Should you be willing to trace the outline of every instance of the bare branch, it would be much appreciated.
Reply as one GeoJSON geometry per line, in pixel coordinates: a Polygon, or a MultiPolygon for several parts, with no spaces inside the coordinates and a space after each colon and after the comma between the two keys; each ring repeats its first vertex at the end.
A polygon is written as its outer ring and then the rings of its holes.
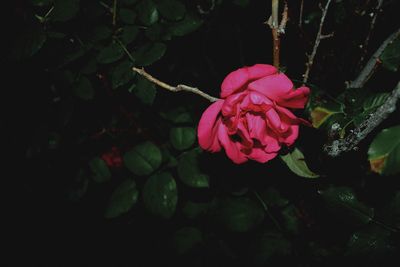
{"type": "Polygon", "coordinates": [[[134,71],[148,80],[162,88],[163,88],[172,92],[176,92],[185,91],[190,92],[194,94],[196,94],[212,102],[219,100],[219,98],[216,98],[205,93],[197,88],[196,88],[181,84],[176,86],[172,86],[166,83],[159,80],[148,73],[142,68],[141,69],[139,68],[133,67],[133,71],[134,71]]]}
{"type": "Polygon", "coordinates": [[[367,82],[374,72],[379,64],[381,63],[379,58],[388,45],[392,43],[394,40],[400,36],[400,27],[399,29],[389,36],[381,45],[372,56],[366,64],[362,71],[359,74],[357,78],[349,83],[347,87],[350,88],[359,88],[363,87],[366,82],[367,82]]]}
{"type": "Polygon", "coordinates": [[[328,10],[331,0],[327,0],[325,7],[320,6],[320,7],[322,11],[322,15],[320,23],[319,28],[314,45],[311,55],[308,57],[308,61],[306,64],[306,70],[303,76],[303,84],[307,83],[309,76],[317,51],[319,45],[321,40],[325,38],[326,38],[327,35],[323,35],[322,33],[322,29],[328,10]]]}
{"type": "Polygon", "coordinates": [[[370,14],[373,16],[371,22],[369,31],[367,36],[362,47],[363,50],[362,55],[360,60],[360,64],[364,62],[365,55],[366,55],[369,42],[371,36],[375,26],[376,21],[378,16],[381,12],[381,8],[383,3],[383,0],[377,0],[378,3],[377,4],[373,13],[370,14]]]}
{"type": "Polygon", "coordinates": [[[286,0],[285,0],[284,5],[284,9],[282,13],[282,18],[280,24],[278,28],[278,33],[280,34],[284,34],[285,32],[286,25],[288,20],[288,5],[286,0]]]}
{"type": "Polygon", "coordinates": [[[393,112],[395,111],[397,102],[400,97],[400,83],[399,81],[396,87],[395,87],[387,101],[383,104],[373,113],[357,127],[345,138],[332,141],[331,143],[324,146],[324,150],[328,153],[327,154],[333,157],[339,156],[342,152],[346,152],[355,149],[358,144],[372,131],[384,120],[393,112]]]}
{"type": "Polygon", "coordinates": [[[117,0],[114,0],[113,2],[112,15],[113,13],[112,18],[112,25],[114,26],[116,25],[117,11],[117,0]]]}

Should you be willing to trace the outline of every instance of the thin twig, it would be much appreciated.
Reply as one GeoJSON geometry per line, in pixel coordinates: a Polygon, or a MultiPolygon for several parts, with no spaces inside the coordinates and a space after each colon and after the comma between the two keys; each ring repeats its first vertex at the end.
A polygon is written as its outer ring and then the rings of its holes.
{"type": "Polygon", "coordinates": [[[375,24],[378,16],[381,12],[381,8],[383,3],[383,0],[379,0],[376,2],[378,2],[375,8],[372,19],[370,24],[370,28],[367,36],[362,47],[363,50],[362,55],[360,60],[360,64],[364,62],[364,59],[368,50],[368,46],[370,38],[375,27],[375,24]]]}
{"type": "Polygon", "coordinates": [[[285,32],[286,25],[288,20],[288,5],[286,0],[284,2],[284,9],[282,13],[282,17],[278,30],[279,34],[284,34],[285,32]]]}
{"type": "Polygon", "coordinates": [[[283,229],[277,220],[271,213],[266,203],[265,202],[258,193],[258,192],[254,190],[253,192],[257,199],[259,200],[265,211],[273,223],[279,231],[283,232],[283,229]]]}
{"type": "Polygon", "coordinates": [[[388,37],[381,45],[372,56],[366,64],[362,71],[359,74],[357,78],[349,83],[347,87],[350,88],[359,88],[363,87],[366,82],[367,82],[381,62],[379,58],[388,45],[392,43],[394,40],[400,36],[400,27],[399,29],[388,37]]]}
{"type": "Polygon", "coordinates": [[[298,24],[301,29],[302,26],[303,16],[304,0],[301,0],[300,8],[299,17],[299,24],[298,24]]]}
{"type": "Polygon", "coordinates": [[[317,51],[319,45],[321,40],[333,35],[334,34],[324,35],[322,34],[322,30],[323,26],[328,10],[331,0],[327,0],[327,2],[324,8],[321,8],[322,12],[322,15],[320,23],[319,28],[314,45],[311,55],[308,55],[308,60],[306,64],[306,70],[303,76],[303,84],[307,83],[309,76],[317,51]]]}
{"type": "Polygon", "coordinates": [[[162,88],[163,88],[172,92],[178,92],[183,91],[190,92],[194,94],[196,94],[212,102],[219,100],[219,98],[216,98],[205,93],[197,88],[191,87],[186,85],[180,84],[176,86],[172,86],[166,83],[159,80],[148,73],[142,68],[139,68],[133,67],[133,71],[134,71],[148,80],[162,88]]]}
{"type": "Polygon", "coordinates": [[[112,15],[113,13],[112,20],[112,25],[114,26],[116,25],[117,11],[117,0],[114,0],[113,3],[113,11],[112,15]]]}
{"type": "Polygon", "coordinates": [[[342,152],[351,151],[372,131],[384,120],[393,112],[395,111],[397,102],[400,97],[400,83],[399,81],[396,87],[395,87],[387,101],[378,108],[375,112],[371,114],[357,127],[346,137],[342,139],[333,140],[331,143],[324,146],[324,150],[328,153],[327,154],[333,157],[339,156],[342,152]]]}

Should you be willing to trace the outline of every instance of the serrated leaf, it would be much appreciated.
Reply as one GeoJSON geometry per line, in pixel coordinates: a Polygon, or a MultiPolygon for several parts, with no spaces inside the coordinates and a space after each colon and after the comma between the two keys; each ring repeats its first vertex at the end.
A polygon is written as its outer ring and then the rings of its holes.
{"type": "Polygon", "coordinates": [[[155,85],[146,79],[142,77],[138,77],[138,79],[137,83],[133,89],[132,90],[132,91],[144,104],[151,105],[153,104],[156,94],[156,89],[155,85]]]}
{"type": "Polygon", "coordinates": [[[396,126],[382,130],[374,139],[369,148],[368,153],[368,157],[371,166],[371,170],[378,173],[386,175],[390,175],[395,174],[400,172],[400,125],[396,126]]]}
{"type": "Polygon", "coordinates": [[[139,19],[144,25],[149,26],[157,22],[159,18],[159,15],[156,4],[151,0],[142,0],[136,7],[137,14],[139,19]]]}
{"type": "Polygon", "coordinates": [[[299,149],[295,148],[293,151],[285,155],[282,155],[281,158],[286,164],[292,172],[293,172],[299,176],[307,178],[318,178],[319,176],[320,175],[316,174],[310,170],[309,169],[307,165],[303,154],[299,149]]]}
{"type": "Polygon", "coordinates": [[[341,220],[345,221],[349,221],[357,223],[365,224],[369,222],[373,219],[374,215],[374,209],[366,206],[357,199],[352,189],[348,187],[331,187],[326,190],[319,192],[326,203],[328,208],[333,212],[337,214],[341,220]]]}
{"type": "Polygon", "coordinates": [[[99,63],[106,64],[112,63],[118,60],[123,57],[124,53],[124,51],[122,47],[118,44],[117,43],[113,43],[108,46],[104,47],[99,53],[97,56],[97,60],[99,63]]]}
{"type": "Polygon", "coordinates": [[[180,255],[184,254],[188,252],[194,247],[198,244],[202,242],[203,238],[202,239],[202,234],[200,230],[194,227],[185,227],[180,229],[175,232],[173,237],[172,244],[177,254],[180,255]]]}
{"type": "Polygon", "coordinates": [[[89,166],[92,172],[93,172],[93,176],[92,177],[95,182],[102,183],[109,180],[111,177],[111,173],[105,161],[98,157],[94,157],[89,163],[89,166]]]}
{"type": "Polygon", "coordinates": [[[54,8],[51,14],[51,18],[55,21],[59,21],[62,22],[70,20],[78,14],[80,7],[80,0],[55,0],[54,3],[54,8]]]}
{"type": "Polygon", "coordinates": [[[388,45],[382,54],[380,58],[382,62],[384,67],[389,70],[392,71],[396,72],[398,69],[400,65],[400,35],[398,35],[398,36],[393,42],[388,45]]]}
{"type": "Polygon", "coordinates": [[[315,107],[311,112],[311,118],[313,127],[318,128],[333,115],[339,113],[322,107],[315,107]]]}
{"type": "Polygon", "coordinates": [[[218,211],[217,217],[220,223],[227,229],[234,232],[246,232],[250,230],[262,222],[264,218],[264,210],[256,203],[252,200],[244,197],[238,198],[231,198],[223,200],[218,211]]]}
{"type": "Polygon", "coordinates": [[[89,32],[88,37],[91,42],[96,42],[104,40],[108,38],[112,35],[112,31],[111,28],[105,25],[100,25],[96,26],[89,32]]]}
{"type": "Polygon", "coordinates": [[[15,41],[11,50],[10,56],[12,59],[19,60],[31,57],[37,53],[41,49],[45,43],[47,39],[46,33],[43,28],[39,25],[33,23],[28,29],[18,36],[15,41]]]}
{"type": "Polygon", "coordinates": [[[136,17],[136,13],[130,9],[125,8],[121,8],[119,11],[119,17],[121,20],[123,22],[127,24],[134,24],[135,22],[136,17]]]}
{"type": "Polygon", "coordinates": [[[158,41],[162,40],[164,41],[171,40],[171,35],[167,28],[162,24],[154,24],[146,29],[145,32],[146,37],[153,41],[158,41]]]}
{"type": "Polygon", "coordinates": [[[173,0],[162,0],[161,2],[157,3],[157,7],[161,15],[165,18],[169,20],[179,20],[183,18],[185,14],[186,10],[185,5],[180,2],[181,1],[173,0]]]}
{"type": "Polygon", "coordinates": [[[89,100],[93,99],[95,93],[91,83],[89,79],[84,76],[81,76],[77,83],[73,86],[73,91],[76,96],[84,100],[89,100]]]}
{"type": "Polygon", "coordinates": [[[184,206],[182,210],[182,213],[189,219],[194,219],[200,216],[200,215],[204,215],[208,211],[210,204],[211,203],[197,203],[189,201],[184,206]]]}
{"type": "Polygon", "coordinates": [[[277,262],[282,263],[282,260],[290,255],[292,248],[291,242],[285,238],[282,234],[273,232],[264,232],[257,236],[253,244],[250,245],[249,250],[250,258],[252,262],[252,266],[274,266],[277,260],[277,259],[281,259],[277,262]]]}
{"type": "Polygon", "coordinates": [[[139,193],[135,181],[132,179],[127,179],[120,184],[113,192],[111,196],[105,212],[105,218],[114,218],[119,216],[129,211],[133,205],[137,202],[139,193]]]}
{"type": "Polygon", "coordinates": [[[188,186],[193,187],[200,188],[209,187],[209,177],[205,174],[200,171],[199,166],[198,159],[198,155],[202,152],[196,149],[195,149],[190,151],[183,154],[180,159],[178,165],[178,169],[177,167],[179,177],[182,182],[188,186]]]}
{"type": "Polygon", "coordinates": [[[151,176],[146,182],[143,188],[143,199],[146,209],[151,213],[162,218],[167,219],[171,218],[175,211],[178,197],[176,183],[174,179],[170,173],[165,172],[155,175],[151,176]]]}
{"type": "Polygon", "coordinates": [[[166,45],[163,43],[149,43],[139,48],[135,53],[136,65],[139,66],[147,66],[152,64],[157,61],[165,54],[166,50],[166,45]]]}
{"type": "Polygon", "coordinates": [[[194,143],[196,139],[196,131],[191,127],[175,127],[170,130],[169,138],[170,136],[170,141],[174,148],[178,150],[185,150],[191,147],[194,143]]]}
{"type": "Polygon", "coordinates": [[[203,22],[201,19],[194,15],[190,14],[186,14],[185,18],[181,21],[171,24],[170,29],[171,33],[176,36],[183,36],[190,33],[195,31],[196,30],[201,26],[203,22]]]}
{"type": "Polygon", "coordinates": [[[132,172],[137,175],[141,176],[148,175],[154,172],[160,165],[162,160],[161,151],[157,146],[150,142],[144,142],[134,147],[129,151],[124,154],[123,158],[125,166],[132,172]]]}
{"type": "Polygon", "coordinates": [[[139,32],[139,28],[137,26],[133,26],[129,25],[128,26],[124,26],[122,29],[121,40],[124,45],[128,45],[129,44],[136,39],[136,35],[137,36],[139,32]]]}
{"type": "Polygon", "coordinates": [[[385,103],[390,95],[389,93],[379,93],[369,97],[364,101],[363,106],[364,111],[373,110],[385,103]]]}
{"type": "Polygon", "coordinates": [[[46,6],[50,5],[53,1],[54,0],[30,0],[31,3],[36,6],[46,6]]]}
{"type": "Polygon", "coordinates": [[[351,237],[347,244],[347,249],[346,254],[351,256],[364,257],[364,260],[374,260],[377,256],[381,257],[383,255],[392,253],[396,250],[390,243],[390,233],[389,231],[378,226],[370,225],[365,228],[361,230],[354,233],[351,237]]]}
{"type": "Polygon", "coordinates": [[[112,88],[115,89],[121,86],[126,84],[132,80],[136,73],[132,71],[133,63],[127,60],[120,62],[119,64],[115,66],[111,73],[111,78],[112,88]]]}

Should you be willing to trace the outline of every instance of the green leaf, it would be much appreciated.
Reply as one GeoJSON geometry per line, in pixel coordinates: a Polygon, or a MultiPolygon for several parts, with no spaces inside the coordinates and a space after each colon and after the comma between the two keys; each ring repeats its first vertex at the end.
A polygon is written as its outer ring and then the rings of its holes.
{"type": "Polygon", "coordinates": [[[83,65],[80,71],[82,73],[87,75],[95,73],[97,69],[97,63],[95,58],[92,57],[86,61],[83,65]]]}
{"type": "Polygon", "coordinates": [[[132,90],[136,97],[138,97],[144,104],[151,105],[153,104],[156,94],[156,89],[155,85],[146,79],[140,76],[136,85],[132,90]]]}
{"type": "Polygon", "coordinates": [[[310,114],[313,126],[313,127],[318,128],[319,128],[327,122],[329,118],[333,117],[333,115],[343,113],[343,110],[344,106],[338,103],[334,102],[328,102],[330,103],[326,103],[323,105],[314,107],[312,110],[310,114]]]}
{"type": "Polygon", "coordinates": [[[42,26],[37,24],[33,24],[17,38],[13,44],[11,51],[10,57],[16,60],[20,60],[31,57],[37,53],[41,49],[45,43],[47,39],[46,34],[42,26]]]}
{"type": "Polygon", "coordinates": [[[176,252],[180,255],[184,254],[188,252],[198,244],[202,242],[203,238],[202,239],[202,234],[200,230],[194,227],[185,227],[178,230],[174,233],[173,240],[172,239],[173,246],[176,252]]]}
{"type": "Polygon", "coordinates": [[[55,21],[59,21],[62,22],[70,20],[78,14],[80,7],[80,0],[55,0],[54,3],[54,8],[51,14],[51,18],[55,21]]]}
{"type": "Polygon", "coordinates": [[[277,189],[273,187],[269,187],[266,191],[261,193],[260,196],[265,203],[268,203],[269,206],[275,206],[279,208],[281,208],[286,206],[289,204],[289,200],[283,197],[281,194],[277,189]]]}
{"type": "Polygon", "coordinates": [[[171,24],[170,29],[171,33],[176,36],[183,36],[190,33],[195,31],[196,30],[201,26],[203,22],[201,19],[194,15],[188,14],[186,14],[185,18],[181,21],[171,24]]]}
{"type": "Polygon", "coordinates": [[[320,176],[310,171],[305,161],[303,153],[298,149],[296,147],[293,151],[285,155],[282,155],[281,158],[286,164],[292,172],[293,172],[299,176],[307,178],[316,178],[320,176]]]}
{"type": "Polygon", "coordinates": [[[191,147],[194,143],[196,139],[196,131],[191,127],[175,127],[170,130],[170,141],[174,148],[178,150],[185,150],[191,147]]]}
{"type": "Polygon", "coordinates": [[[59,68],[61,68],[81,58],[85,55],[86,51],[86,49],[84,49],[81,47],[79,47],[79,48],[70,52],[68,52],[63,55],[59,64],[59,68]]]}
{"type": "Polygon", "coordinates": [[[139,32],[139,28],[137,26],[133,26],[129,25],[122,28],[121,40],[124,45],[128,45],[129,44],[136,39],[136,35],[137,36],[139,32]]]}
{"type": "Polygon", "coordinates": [[[159,60],[165,53],[166,51],[166,45],[163,43],[149,43],[139,48],[135,53],[136,65],[141,66],[148,66],[159,60]]]}
{"type": "Polygon", "coordinates": [[[178,197],[176,183],[173,177],[169,173],[165,172],[155,175],[151,176],[146,182],[143,188],[143,198],[146,209],[151,213],[162,218],[167,219],[171,218],[175,211],[178,197]]]}
{"type": "Polygon", "coordinates": [[[111,78],[112,88],[115,89],[130,82],[135,75],[135,72],[132,71],[133,63],[128,60],[125,60],[121,62],[112,70],[111,74],[111,78]]]}
{"type": "Polygon", "coordinates": [[[285,228],[289,233],[294,234],[298,234],[299,232],[299,220],[298,216],[299,214],[299,210],[293,205],[288,205],[282,212],[282,216],[284,220],[284,222],[283,224],[285,228]]]}
{"type": "Polygon", "coordinates": [[[282,263],[282,259],[284,259],[291,255],[292,246],[290,242],[279,233],[271,232],[265,232],[255,238],[255,242],[251,245],[249,249],[250,253],[250,257],[249,257],[252,261],[254,266],[275,266],[276,260],[277,262],[279,258],[279,262],[282,263]]]}
{"type": "Polygon", "coordinates": [[[160,166],[162,158],[160,149],[157,146],[150,142],[144,142],[134,147],[123,156],[124,163],[129,170],[135,174],[141,176],[148,175],[152,173],[160,166]]]}
{"type": "Polygon", "coordinates": [[[182,182],[188,186],[193,187],[200,188],[204,188],[209,187],[209,177],[205,174],[200,172],[198,161],[198,157],[201,151],[197,149],[194,149],[190,151],[183,154],[180,159],[178,165],[178,169],[177,167],[179,177],[182,182]]]}
{"type": "Polygon", "coordinates": [[[157,7],[161,15],[165,18],[169,20],[179,20],[183,18],[185,14],[186,10],[184,3],[183,5],[180,1],[174,0],[163,0],[157,4],[157,7]]]}
{"type": "Polygon", "coordinates": [[[388,98],[391,95],[388,93],[378,93],[369,97],[364,101],[363,106],[364,111],[373,110],[374,110],[379,107],[386,102],[388,98]]]}
{"type": "Polygon", "coordinates": [[[380,58],[382,62],[384,67],[389,70],[392,71],[396,72],[398,69],[400,65],[400,36],[398,36],[393,42],[388,45],[382,54],[380,58]]]}
{"type": "Polygon", "coordinates": [[[108,46],[104,47],[99,53],[97,56],[97,60],[99,63],[106,64],[112,63],[118,60],[123,57],[124,53],[124,51],[122,47],[117,43],[113,43],[108,46]]]}
{"type": "Polygon", "coordinates": [[[146,29],[145,32],[146,37],[153,41],[166,40],[164,41],[171,40],[171,34],[166,27],[162,24],[154,24],[146,29]]]}
{"type": "Polygon", "coordinates": [[[186,111],[187,110],[183,107],[177,107],[165,113],[161,113],[160,115],[165,119],[170,121],[175,124],[193,123],[193,119],[190,113],[186,111]]]}
{"type": "Polygon", "coordinates": [[[368,159],[369,159],[372,171],[382,174],[386,175],[390,175],[395,174],[400,172],[400,125],[396,126],[382,130],[375,138],[371,144],[368,151],[368,159]]]}
{"type": "Polygon", "coordinates": [[[159,18],[159,14],[156,6],[154,2],[150,0],[142,0],[136,7],[137,14],[139,19],[145,26],[149,26],[157,22],[159,18]]]}
{"type": "Polygon", "coordinates": [[[121,20],[123,22],[127,24],[134,24],[135,22],[136,17],[136,13],[130,9],[125,8],[121,8],[119,11],[119,17],[121,20]]]}
{"type": "Polygon", "coordinates": [[[136,3],[138,1],[136,0],[120,0],[120,2],[126,5],[132,5],[136,3]]]}
{"type": "Polygon", "coordinates": [[[95,182],[102,183],[109,180],[111,177],[111,173],[106,163],[101,158],[97,157],[95,157],[89,162],[89,166],[91,170],[93,173],[93,177],[92,177],[95,182]]]}
{"type": "Polygon", "coordinates": [[[364,229],[354,233],[348,242],[346,254],[349,255],[359,257],[364,257],[364,260],[372,260],[383,255],[394,252],[394,247],[390,243],[390,232],[387,230],[375,225],[369,225],[364,229]]]}
{"type": "Polygon", "coordinates": [[[238,6],[242,7],[246,7],[250,2],[250,0],[234,0],[233,3],[238,6]]]}
{"type": "Polygon", "coordinates": [[[73,91],[76,96],[84,100],[89,100],[93,99],[95,92],[89,79],[84,76],[81,76],[77,83],[74,86],[73,91]]]}
{"type": "Polygon", "coordinates": [[[264,210],[256,203],[250,199],[243,197],[238,198],[231,198],[223,200],[218,211],[217,217],[221,224],[231,231],[236,232],[246,232],[250,230],[262,222],[264,218],[264,210]]]}
{"type": "Polygon", "coordinates": [[[91,30],[88,35],[88,39],[92,42],[96,42],[104,40],[108,38],[112,35],[112,31],[109,26],[103,25],[98,25],[91,30]]]}
{"type": "Polygon", "coordinates": [[[197,203],[189,201],[184,206],[182,210],[182,213],[189,219],[194,219],[202,215],[206,214],[209,208],[210,204],[211,203],[197,203]]]}
{"type": "Polygon", "coordinates": [[[54,0],[31,0],[29,1],[33,4],[31,5],[40,6],[46,6],[50,5],[53,1],[54,0]]]}
{"type": "Polygon", "coordinates": [[[89,180],[84,170],[80,169],[74,180],[72,185],[70,187],[67,192],[67,196],[70,201],[75,202],[79,201],[85,194],[87,191],[89,180]]]}
{"type": "Polygon", "coordinates": [[[127,179],[120,184],[113,192],[111,196],[107,207],[105,213],[105,218],[114,218],[119,216],[129,211],[133,205],[137,202],[139,193],[135,181],[132,179],[127,179]]]}
{"type": "Polygon", "coordinates": [[[352,189],[347,187],[331,187],[326,190],[319,192],[326,203],[328,208],[333,212],[337,214],[341,220],[354,222],[358,224],[365,224],[373,220],[374,214],[374,209],[366,206],[362,203],[358,201],[352,189]]]}

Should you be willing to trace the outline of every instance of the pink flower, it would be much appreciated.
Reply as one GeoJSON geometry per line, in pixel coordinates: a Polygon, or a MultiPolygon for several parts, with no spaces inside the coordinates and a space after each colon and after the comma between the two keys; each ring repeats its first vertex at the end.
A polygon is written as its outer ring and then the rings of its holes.
{"type": "Polygon", "coordinates": [[[300,123],[310,124],[308,122],[295,116],[288,108],[304,108],[310,91],[308,87],[294,88],[293,84],[285,74],[279,73],[274,66],[263,64],[257,64],[250,67],[244,67],[230,73],[223,81],[221,87],[221,99],[210,105],[201,117],[198,128],[198,137],[200,146],[204,149],[213,152],[217,152],[224,148],[228,157],[237,164],[244,163],[249,159],[264,163],[276,157],[282,145],[291,146],[298,137],[300,123]]]}

